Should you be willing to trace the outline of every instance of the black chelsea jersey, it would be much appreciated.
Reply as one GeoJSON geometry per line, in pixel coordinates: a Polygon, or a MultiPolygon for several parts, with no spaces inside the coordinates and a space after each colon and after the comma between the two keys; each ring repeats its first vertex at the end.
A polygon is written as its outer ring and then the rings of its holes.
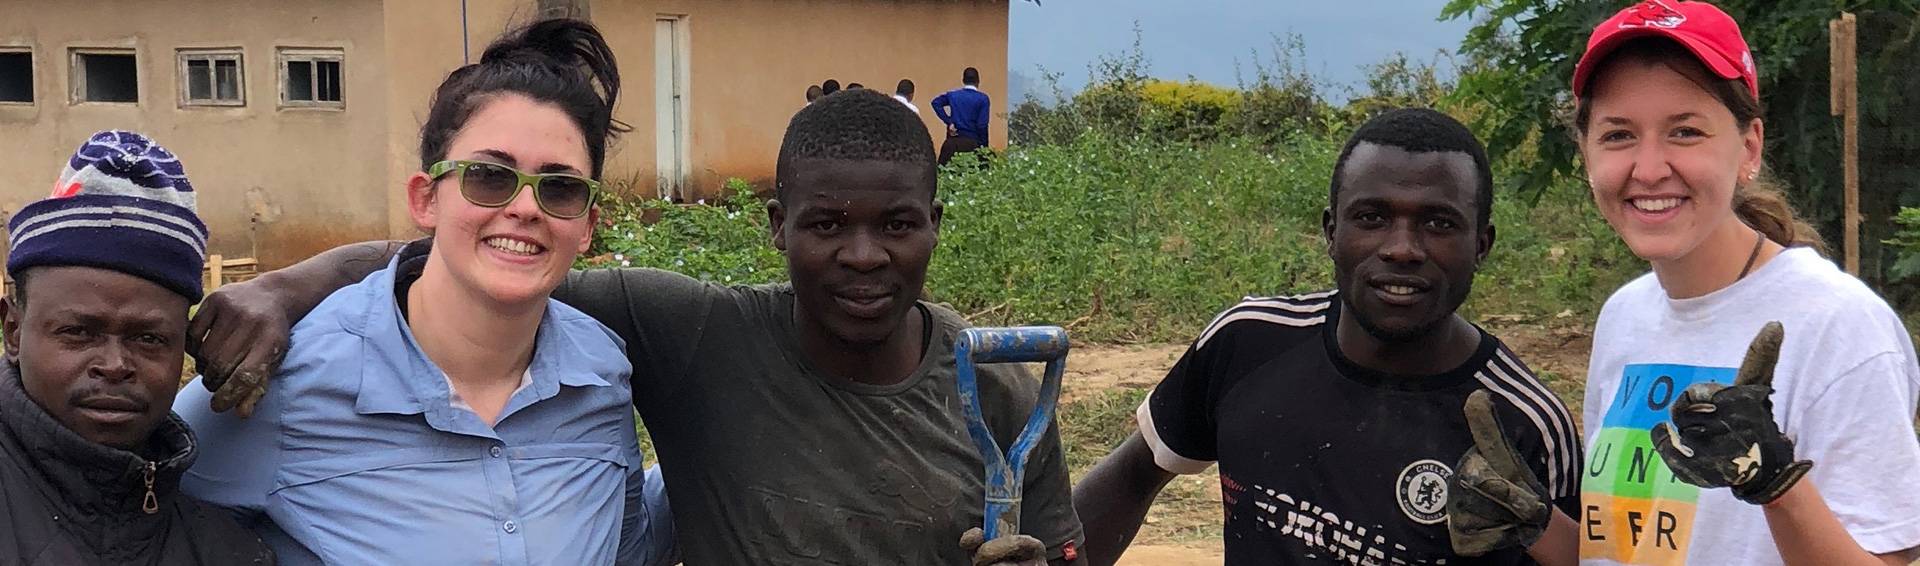
{"type": "Polygon", "coordinates": [[[1248,299],[1216,316],[1140,408],[1136,417],[1160,467],[1176,473],[1196,473],[1218,462],[1225,515],[1226,564],[1532,564],[1522,549],[1507,549],[1476,558],[1452,554],[1446,526],[1447,477],[1472,442],[1462,409],[1469,393],[1489,389],[1504,433],[1565,513],[1578,518],[1580,438],[1567,409],[1500,340],[1482,330],[1478,351],[1453,371],[1431,376],[1391,376],[1356,366],[1339,352],[1334,331],[1342,305],[1333,291],[1292,297],[1248,299]]]}

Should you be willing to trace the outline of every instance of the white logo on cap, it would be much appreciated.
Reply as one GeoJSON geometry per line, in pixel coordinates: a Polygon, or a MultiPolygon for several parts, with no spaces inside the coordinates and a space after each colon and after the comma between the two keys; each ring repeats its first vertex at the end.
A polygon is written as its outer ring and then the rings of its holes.
{"type": "Polygon", "coordinates": [[[1623,29],[1649,27],[1673,29],[1685,22],[1687,18],[1681,13],[1659,0],[1649,0],[1628,9],[1628,17],[1620,22],[1619,27],[1623,29]]]}

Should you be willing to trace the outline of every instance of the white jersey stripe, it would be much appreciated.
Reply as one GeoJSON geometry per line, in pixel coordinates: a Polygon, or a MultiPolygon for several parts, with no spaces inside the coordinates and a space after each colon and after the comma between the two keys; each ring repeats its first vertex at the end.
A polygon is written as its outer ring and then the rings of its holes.
{"type": "Polygon", "coordinates": [[[1521,401],[1520,397],[1503,384],[1495,381],[1483,371],[1475,373],[1475,378],[1479,380],[1485,388],[1504,397],[1517,409],[1531,420],[1540,432],[1548,453],[1548,476],[1546,484],[1549,490],[1558,497],[1562,490],[1562,466],[1558,455],[1559,439],[1552,435],[1547,424],[1543,421],[1536,409],[1521,401]]]}
{"type": "Polygon", "coordinates": [[[1180,455],[1166,445],[1159,435],[1152,416],[1151,395],[1138,406],[1136,413],[1136,421],[1143,438],[1149,446],[1153,454],[1156,465],[1169,472],[1179,474],[1194,474],[1202,472],[1215,462],[1191,459],[1180,455]]]}
{"type": "Polygon", "coordinates": [[[1207,324],[1201,335],[1191,348],[1198,351],[1221,328],[1234,320],[1260,320],[1295,327],[1309,327],[1326,322],[1325,315],[1306,316],[1326,311],[1332,305],[1329,299],[1336,291],[1326,291],[1290,297],[1246,297],[1239,303],[1221,312],[1207,324]]]}
{"type": "Polygon", "coordinates": [[[1254,299],[1250,298],[1235,306],[1235,309],[1254,307],[1279,309],[1297,313],[1308,314],[1323,312],[1330,307],[1331,301],[1322,301],[1303,304],[1297,301],[1290,301],[1286,299],[1269,298],[1265,299],[1254,299]]]}
{"type": "Polygon", "coordinates": [[[1239,311],[1228,313],[1219,319],[1205,331],[1195,343],[1194,349],[1197,350],[1205,347],[1207,341],[1217,332],[1231,322],[1242,320],[1256,320],[1288,326],[1301,328],[1310,327],[1324,323],[1327,319],[1324,315],[1305,318],[1255,311],[1239,311]]]}
{"type": "MultiPolygon", "coordinates": [[[[1489,368],[1493,374],[1527,400],[1524,404],[1516,403],[1531,415],[1544,413],[1543,417],[1535,419],[1546,421],[1540,433],[1547,438],[1545,444],[1549,453],[1549,462],[1555,473],[1564,476],[1564,464],[1571,461],[1570,437],[1565,434],[1564,427],[1544,402],[1539,399],[1532,389],[1510,375],[1496,364],[1489,364],[1489,368]]],[[[1565,496],[1566,486],[1556,482],[1549,485],[1556,497],[1565,496]]]]}
{"type": "Polygon", "coordinates": [[[1541,382],[1537,378],[1532,372],[1524,370],[1525,366],[1513,358],[1505,349],[1496,350],[1496,358],[1508,368],[1518,374],[1523,374],[1531,379],[1527,380],[1535,385],[1535,389],[1541,393],[1545,398],[1551,400],[1550,407],[1563,423],[1567,425],[1566,429],[1569,435],[1577,435],[1578,431],[1574,429],[1571,413],[1555,394],[1541,382]]]}
{"type": "Polygon", "coordinates": [[[1325,311],[1331,303],[1325,299],[1334,295],[1334,290],[1288,297],[1282,296],[1258,297],[1251,296],[1243,297],[1241,301],[1218,314],[1203,328],[1210,331],[1227,316],[1244,308],[1259,308],[1270,307],[1308,314],[1325,311]],[[1282,301],[1287,302],[1283,307],[1282,301]],[[1305,308],[1310,310],[1296,310],[1305,308]]]}
{"type": "MultiPolygon", "coordinates": [[[[1495,374],[1524,393],[1545,416],[1554,429],[1555,439],[1559,448],[1556,454],[1563,469],[1563,477],[1572,477],[1574,462],[1576,457],[1573,453],[1577,433],[1574,429],[1568,412],[1558,398],[1530,373],[1522,371],[1520,366],[1501,350],[1488,365],[1495,374]]],[[[1571,485],[1555,486],[1556,496],[1570,495],[1571,485]]]]}

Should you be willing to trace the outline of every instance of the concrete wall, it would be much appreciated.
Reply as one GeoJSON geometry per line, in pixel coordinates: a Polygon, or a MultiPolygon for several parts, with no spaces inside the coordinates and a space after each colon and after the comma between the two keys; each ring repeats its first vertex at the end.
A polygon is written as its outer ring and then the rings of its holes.
{"type": "Polygon", "coordinates": [[[23,45],[33,47],[35,103],[27,107],[0,105],[0,214],[7,215],[48,194],[65,159],[93,131],[117,128],[145,132],[180,156],[197,190],[200,213],[212,232],[211,253],[257,257],[270,266],[287,263],[343,242],[385,235],[387,171],[382,153],[386,131],[387,102],[381,8],[377,0],[276,0],[272,2],[237,2],[229,0],[176,0],[152,2],[0,0],[0,46],[23,45]],[[343,48],[345,110],[279,109],[278,47],[343,48]],[[231,108],[182,107],[175,49],[195,47],[242,48],[246,106],[231,108]],[[139,100],[137,104],[69,103],[70,47],[122,47],[134,49],[138,58],[139,100]]]}
{"type": "Polygon", "coordinates": [[[805,87],[829,78],[891,92],[901,77],[916,82],[916,101],[937,145],[945,130],[926,104],[937,94],[959,86],[961,70],[971,65],[981,71],[983,88],[995,101],[991,135],[996,145],[1005,147],[1008,3],[1001,0],[595,0],[591,6],[593,20],[605,31],[618,56],[624,85],[616,116],[635,127],[619,144],[605,176],[611,181],[637,180],[636,192],[652,195],[655,172],[654,19],[660,15],[686,15],[689,34],[690,112],[692,185],[696,196],[714,196],[727,176],[745,178],[769,190],[782,133],[792,114],[804,106],[805,87]]]}
{"type": "MultiPolygon", "coordinates": [[[[64,160],[93,131],[116,128],[143,131],[180,155],[199,193],[200,213],[212,232],[211,253],[259,259],[265,267],[279,267],[347,242],[418,234],[407,216],[401,183],[419,167],[418,136],[431,94],[448,73],[473,59],[502,31],[535,18],[538,0],[393,1],[367,0],[173,0],[158,2],[0,0],[0,46],[27,46],[34,52],[34,105],[0,105],[0,220],[49,192],[64,160]],[[344,110],[281,109],[279,103],[278,47],[344,49],[344,110]],[[140,101],[136,104],[69,103],[69,48],[132,47],[139,58],[140,101]],[[176,49],[198,47],[243,49],[245,107],[182,107],[176,49]]],[[[937,144],[944,131],[925,103],[956,85],[963,67],[979,67],[985,90],[999,102],[1006,91],[1007,0],[596,0],[587,5],[617,53],[624,82],[616,116],[635,129],[611,146],[607,180],[655,195],[654,19],[662,14],[687,17],[690,198],[714,196],[726,177],[744,177],[769,190],[781,134],[808,86],[830,77],[890,92],[899,78],[914,79],[925,121],[937,144]]],[[[996,105],[993,136],[997,145],[1006,141],[1003,105],[996,105]]]]}
{"type": "Polygon", "coordinates": [[[423,170],[419,155],[420,129],[426,120],[433,93],[448,74],[469,62],[478,62],[486,46],[510,26],[529,22],[535,10],[533,0],[458,0],[430,2],[415,0],[386,1],[383,15],[386,44],[393,47],[384,60],[390,79],[383,85],[389,105],[384,120],[383,153],[377,156],[385,166],[379,182],[385,196],[385,231],[373,237],[412,238],[422,234],[408,216],[403,183],[412,173],[423,170]]]}

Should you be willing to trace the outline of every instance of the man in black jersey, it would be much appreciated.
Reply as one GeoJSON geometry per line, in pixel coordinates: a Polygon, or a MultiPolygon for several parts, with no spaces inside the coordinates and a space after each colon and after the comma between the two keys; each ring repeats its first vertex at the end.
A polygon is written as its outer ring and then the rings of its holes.
{"type": "Polygon", "coordinates": [[[1176,473],[1197,473],[1219,463],[1227,564],[1488,564],[1571,563],[1576,557],[1571,518],[1578,505],[1579,435],[1562,403],[1499,340],[1454,313],[1469,295],[1476,269],[1493,247],[1491,173],[1483,147],[1463,125],[1438,111],[1409,109],[1388,112],[1365,123],[1347,142],[1334,169],[1323,225],[1338,290],[1287,297],[1247,299],[1215,317],[1137,412],[1138,430],[1074,487],[1073,498],[1087,535],[1085,553],[1094,565],[1112,564],[1131,542],[1155,496],[1176,473]],[[1454,468],[1476,445],[1462,406],[1475,391],[1489,391],[1500,435],[1558,509],[1545,538],[1524,537],[1471,559],[1454,550],[1448,532],[1448,497],[1484,497],[1482,490],[1449,490],[1454,468]]]}

